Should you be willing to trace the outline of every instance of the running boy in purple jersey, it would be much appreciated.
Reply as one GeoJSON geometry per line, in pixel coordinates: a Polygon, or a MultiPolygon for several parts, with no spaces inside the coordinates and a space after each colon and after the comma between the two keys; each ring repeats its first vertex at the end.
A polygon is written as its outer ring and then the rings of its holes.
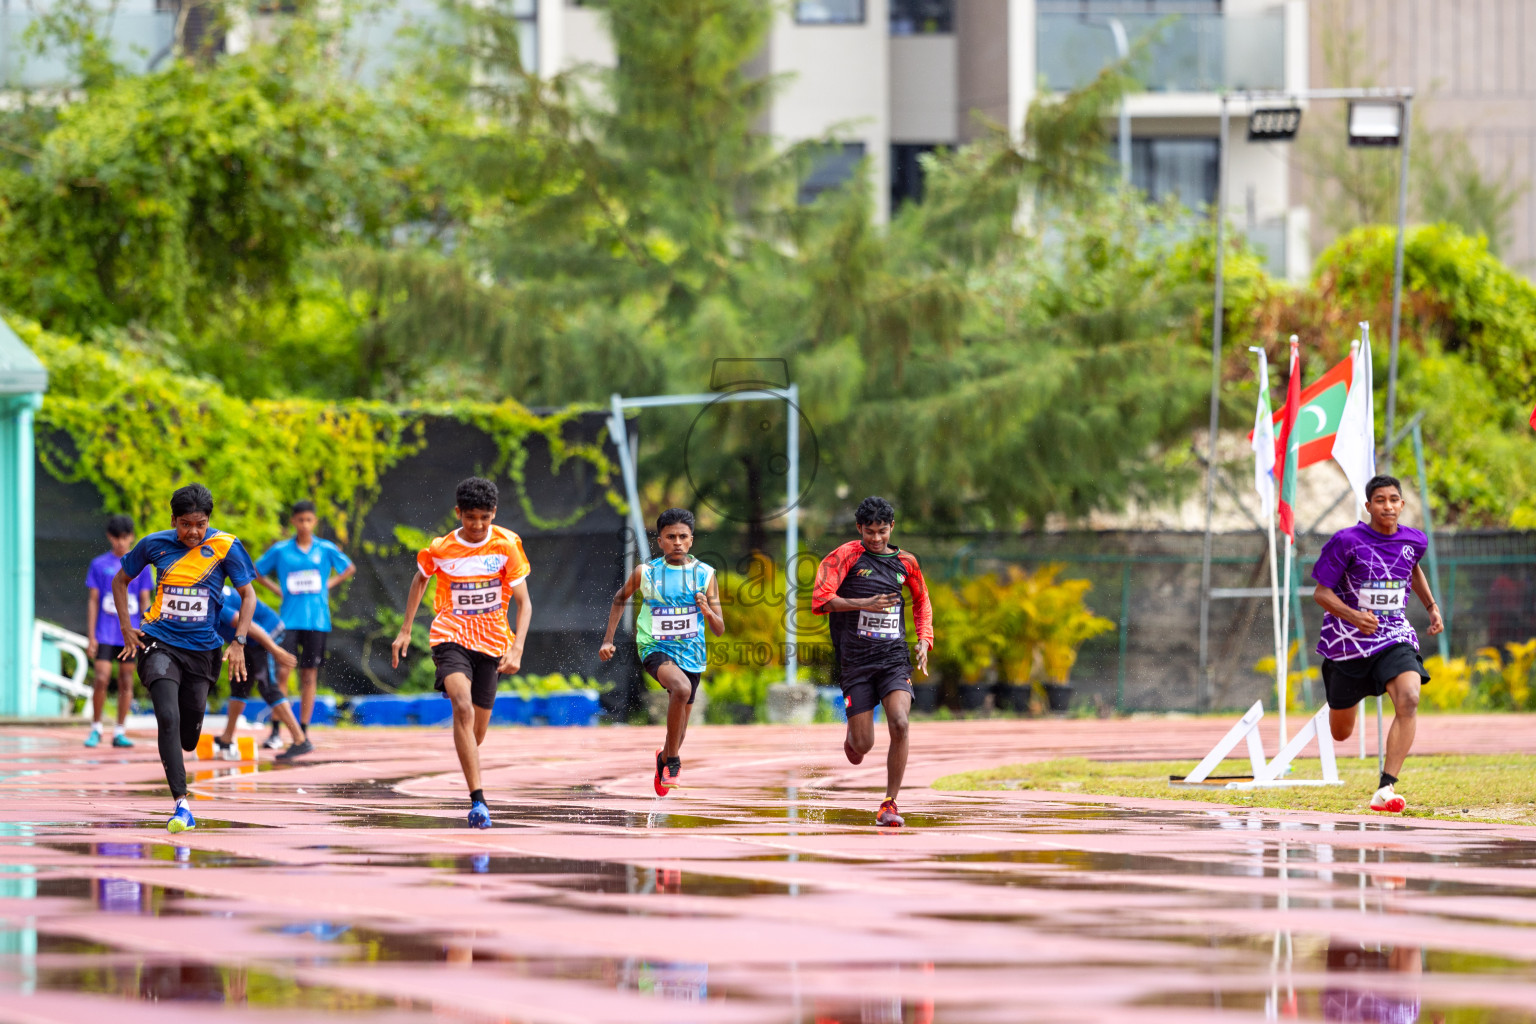
{"type": "Polygon", "coordinates": [[[1417,633],[1405,617],[1410,589],[1429,610],[1431,635],[1442,632],[1443,620],[1420,563],[1427,549],[1426,534],[1398,522],[1404,504],[1398,479],[1380,474],[1368,482],[1366,490],[1370,520],[1337,532],[1325,545],[1311,574],[1318,584],[1313,597],[1325,611],[1317,652],[1324,660],[1321,671],[1330,710],[1330,729],[1336,743],[1350,738],[1358,718],[1356,707],[1366,696],[1390,695],[1396,712],[1386,741],[1384,767],[1370,809],[1395,813],[1405,810],[1406,801],[1392,790],[1415,736],[1420,687],[1430,680],[1419,651],[1417,633]]]}
{"type": "MultiPolygon", "coordinates": [[[[114,747],[132,747],[133,743],[126,734],[125,725],[133,695],[133,666],[125,662],[116,662],[123,640],[112,593],[112,579],[120,567],[122,559],[134,546],[134,524],[128,516],[116,515],[108,519],[105,529],[111,550],[92,559],[87,573],[87,657],[92,662],[94,690],[92,699],[93,725],[83,745],[93,749],[102,741],[102,723],[109,683],[116,663],[118,680],[117,722],[112,743],[114,747]]],[[[140,625],[142,609],[148,606],[154,583],[151,569],[146,568],[129,584],[128,599],[129,620],[135,629],[140,625]]]]}

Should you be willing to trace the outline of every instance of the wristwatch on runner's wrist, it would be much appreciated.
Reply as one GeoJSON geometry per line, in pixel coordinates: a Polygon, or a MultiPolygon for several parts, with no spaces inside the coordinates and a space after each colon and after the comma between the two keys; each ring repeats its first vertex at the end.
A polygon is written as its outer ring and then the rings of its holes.
{"type": "Polygon", "coordinates": [[[234,638],[234,641],[243,647],[247,645],[248,639],[247,635],[241,635],[237,634],[234,638]]]}

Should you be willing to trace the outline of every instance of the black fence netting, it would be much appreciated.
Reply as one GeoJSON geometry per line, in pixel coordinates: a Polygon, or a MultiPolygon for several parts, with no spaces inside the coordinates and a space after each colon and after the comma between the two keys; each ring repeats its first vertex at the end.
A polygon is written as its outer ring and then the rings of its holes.
{"type": "MultiPolygon", "coordinates": [[[[528,584],[534,611],[522,668],[525,673],[574,673],[617,684],[604,697],[605,708],[623,715],[638,693],[639,676],[632,645],[619,644],[620,655],[605,665],[596,657],[612,597],[623,578],[625,524],[590,462],[570,458],[555,472],[546,440],[535,432],[528,441],[521,486],[503,477],[496,480],[502,494],[496,522],[521,535],[532,569],[528,584]],[[553,529],[534,525],[524,508],[523,494],[540,522],[573,522],[553,529]]],[[[453,528],[454,486],[467,475],[484,474],[499,462],[496,440],[477,427],[453,418],[426,418],[423,448],[388,469],[347,553],[358,565],[357,576],[337,592],[343,597],[333,605],[334,628],[320,682],[341,694],[389,692],[401,684],[406,670],[391,669],[389,648],[405,599],[415,568],[415,548],[399,534],[441,534],[453,528]]],[[[37,472],[36,615],[83,634],[86,621],[85,572],[91,558],[105,550],[103,501],[93,484],[59,482],[40,465],[37,472]]],[[[565,428],[567,442],[600,443],[616,465],[604,414],[575,417],[565,428]]],[[[168,509],[163,522],[137,523],[140,535],[169,526],[168,509]]],[[[206,480],[216,497],[219,482],[206,480]]]]}

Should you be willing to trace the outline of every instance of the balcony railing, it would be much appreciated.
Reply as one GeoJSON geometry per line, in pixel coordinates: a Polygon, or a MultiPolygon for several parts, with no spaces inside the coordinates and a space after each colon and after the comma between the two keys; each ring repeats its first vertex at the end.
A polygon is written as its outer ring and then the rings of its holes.
{"type": "MultiPolygon", "coordinates": [[[[1144,54],[1131,68],[1144,90],[1154,92],[1211,92],[1226,89],[1284,89],[1284,11],[1277,9],[1255,15],[1189,14],[1162,15],[1129,13],[1114,15],[1124,27],[1133,51],[1139,41],[1151,36],[1144,54]]],[[[1037,16],[1037,70],[1052,91],[1068,91],[1085,85],[1118,57],[1107,15],[1041,11],[1037,16]]]]}

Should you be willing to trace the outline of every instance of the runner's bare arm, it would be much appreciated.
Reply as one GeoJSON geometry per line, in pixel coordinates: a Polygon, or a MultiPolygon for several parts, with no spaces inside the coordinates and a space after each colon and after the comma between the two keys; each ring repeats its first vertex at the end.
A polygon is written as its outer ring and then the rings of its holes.
{"type": "Polygon", "coordinates": [[[717,636],[724,636],[725,627],[723,613],[718,591],[718,580],[712,576],[705,592],[696,595],[696,603],[708,622],[711,630],[717,636]]]}
{"type": "Polygon", "coordinates": [[[264,587],[280,598],[284,596],[281,587],[273,580],[269,577],[264,575],[260,575],[256,577],[256,583],[264,587]]]}
{"type": "Polygon", "coordinates": [[[532,608],[531,598],[528,591],[527,577],[523,577],[511,590],[512,601],[517,605],[517,615],[513,642],[503,655],[497,670],[502,674],[514,674],[519,671],[526,640],[526,634],[531,622],[532,608]]]}
{"type": "MultiPolygon", "coordinates": [[[[249,582],[236,588],[241,598],[242,604],[234,628],[236,636],[249,636],[253,625],[253,619],[257,598],[253,584],[249,582]]],[[[231,681],[239,681],[245,679],[247,671],[245,646],[238,642],[231,642],[225,652],[224,659],[229,667],[229,673],[231,681]]]]}
{"type": "Polygon", "coordinates": [[[639,588],[642,568],[637,566],[630,576],[615,594],[611,604],[608,624],[599,652],[600,661],[606,662],[612,658],[616,652],[614,641],[616,630],[625,605],[639,588]]]}
{"type": "Polygon", "coordinates": [[[1373,635],[1379,627],[1379,622],[1374,613],[1368,610],[1351,609],[1335,591],[1319,583],[1314,589],[1314,601],[1325,610],[1336,617],[1353,625],[1367,636],[1373,635]]]}
{"type": "Polygon", "coordinates": [[[1411,582],[1413,590],[1428,610],[1430,615],[1430,622],[1429,633],[1436,636],[1444,630],[1444,620],[1437,603],[1432,595],[1427,577],[1421,565],[1415,565],[1412,575],[1411,582]]]}
{"type": "Polygon", "coordinates": [[[412,582],[408,593],[402,626],[391,646],[392,667],[398,667],[401,658],[404,657],[410,645],[413,623],[420,606],[422,598],[430,581],[429,577],[418,570],[412,582]]]}
{"type": "Polygon", "coordinates": [[[88,639],[87,658],[94,662],[98,647],[96,636],[96,630],[100,608],[100,591],[92,586],[88,590],[87,613],[87,626],[86,635],[88,639]]]}
{"type": "Polygon", "coordinates": [[[334,589],[355,575],[358,567],[353,563],[346,568],[343,572],[331,576],[327,583],[327,589],[334,589]]]}
{"type": "Polygon", "coordinates": [[[249,634],[262,647],[269,652],[278,663],[286,668],[293,669],[297,664],[297,658],[279,645],[266,630],[252,620],[249,634]]]}
{"type": "Polygon", "coordinates": [[[112,589],[115,607],[124,641],[123,649],[119,656],[120,660],[126,661],[135,655],[142,644],[138,631],[133,629],[128,609],[128,589],[131,581],[120,568],[112,580],[112,589]]]}
{"type": "Polygon", "coordinates": [[[906,586],[912,591],[912,606],[914,627],[919,639],[916,648],[917,669],[924,675],[928,674],[928,654],[934,644],[933,621],[933,611],[924,575],[916,558],[908,553],[902,556],[907,570],[906,586]]]}

